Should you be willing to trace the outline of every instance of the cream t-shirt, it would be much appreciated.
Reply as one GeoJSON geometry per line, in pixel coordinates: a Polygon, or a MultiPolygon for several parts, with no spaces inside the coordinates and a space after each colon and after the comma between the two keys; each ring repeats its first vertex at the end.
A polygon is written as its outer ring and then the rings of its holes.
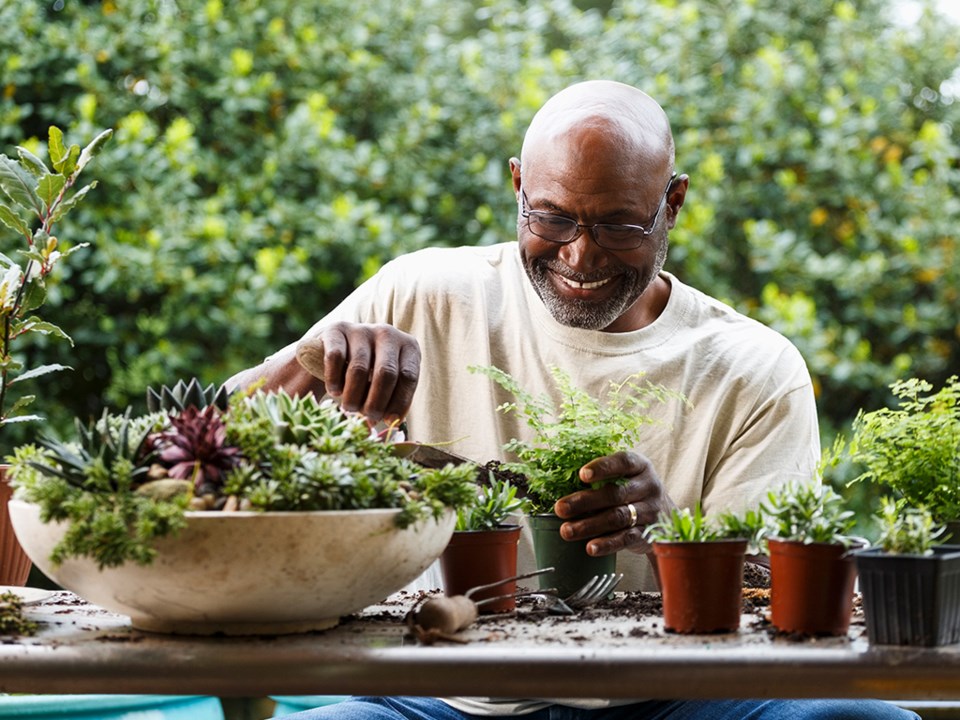
{"type": "MultiPolygon", "coordinates": [[[[468,371],[471,365],[495,365],[514,376],[531,394],[555,393],[549,368],[555,365],[568,372],[578,386],[595,395],[605,394],[610,383],[642,370],[648,379],[680,393],[689,401],[652,405],[647,412],[660,423],[649,426],[637,450],[649,458],[674,503],[687,508],[700,501],[706,514],[758,505],[768,488],[790,480],[810,481],[820,456],[816,409],[808,369],[796,348],[783,336],[663,272],[672,289],[663,314],[649,326],[632,332],[613,333],[568,327],[556,322],[533,289],[521,264],[516,241],[493,246],[425,249],[394,259],[349,296],[310,332],[336,320],[390,324],[417,337],[422,353],[420,380],[407,421],[411,440],[450,443],[447,449],[482,463],[503,458],[502,446],[513,437],[533,438],[522,418],[496,411],[500,404],[513,399],[486,376],[468,371]]],[[[617,570],[625,573],[622,590],[656,590],[646,557],[621,551],[617,570]]],[[[526,713],[544,706],[545,702],[497,701],[481,698],[447,701],[474,714],[526,713]]],[[[520,570],[535,567],[528,533],[521,542],[520,570]]],[[[607,701],[561,702],[595,707],[607,701]]]]}

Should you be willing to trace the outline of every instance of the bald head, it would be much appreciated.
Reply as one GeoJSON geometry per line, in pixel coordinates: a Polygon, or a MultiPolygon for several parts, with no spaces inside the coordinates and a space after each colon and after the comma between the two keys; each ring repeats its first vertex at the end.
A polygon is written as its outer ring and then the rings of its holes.
{"type": "Polygon", "coordinates": [[[582,82],[568,87],[550,98],[535,115],[525,135],[521,153],[521,165],[532,168],[543,153],[553,154],[559,146],[582,146],[599,136],[615,155],[638,165],[641,172],[659,174],[672,172],[674,161],[674,147],[669,121],[661,107],[649,96],[636,88],[619,82],[598,80],[582,82]]]}

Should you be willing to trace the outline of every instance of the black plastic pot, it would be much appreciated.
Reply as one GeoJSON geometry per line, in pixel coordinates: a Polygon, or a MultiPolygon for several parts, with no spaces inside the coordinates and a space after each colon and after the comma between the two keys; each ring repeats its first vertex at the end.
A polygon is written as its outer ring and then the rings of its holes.
{"type": "Polygon", "coordinates": [[[960,545],[944,545],[935,548],[932,556],[886,554],[879,547],[855,552],[869,643],[877,644],[928,646],[946,645],[960,642],[960,545]]]}

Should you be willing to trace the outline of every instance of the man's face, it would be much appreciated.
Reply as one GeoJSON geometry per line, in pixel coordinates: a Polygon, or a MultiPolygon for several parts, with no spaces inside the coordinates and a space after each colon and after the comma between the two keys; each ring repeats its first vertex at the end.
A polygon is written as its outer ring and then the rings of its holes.
{"type": "Polygon", "coordinates": [[[550,155],[524,167],[520,184],[523,198],[518,213],[518,237],[522,262],[534,288],[555,319],[566,326],[623,333],[643,325],[637,321],[643,314],[638,302],[662,269],[667,255],[667,232],[672,223],[672,211],[668,206],[662,209],[652,231],[637,249],[612,251],[598,246],[588,229],[581,229],[579,235],[569,244],[557,244],[533,235],[521,213],[523,209],[561,215],[586,225],[601,223],[641,225],[648,228],[663,198],[668,171],[642,173],[635,167],[625,167],[621,158],[602,152],[565,152],[561,142],[550,155]]]}

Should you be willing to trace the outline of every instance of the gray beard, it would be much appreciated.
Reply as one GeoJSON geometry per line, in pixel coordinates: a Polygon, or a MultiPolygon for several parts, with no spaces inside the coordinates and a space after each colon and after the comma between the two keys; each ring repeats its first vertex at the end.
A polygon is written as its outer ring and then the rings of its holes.
{"type": "MultiPolygon", "coordinates": [[[[610,326],[636,302],[662,270],[666,259],[668,243],[666,232],[657,240],[659,244],[656,257],[650,273],[643,276],[633,267],[619,265],[620,281],[623,285],[621,293],[602,302],[591,303],[568,299],[557,294],[549,277],[550,269],[562,269],[562,264],[555,260],[535,259],[524,262],[525,269],[535,291],[556,321],[567,326],[590,330],[602,330],[610,326]]],[[[570,279],[580,282],[589,282],[601,279],[575,276],[570,279]]]]}

